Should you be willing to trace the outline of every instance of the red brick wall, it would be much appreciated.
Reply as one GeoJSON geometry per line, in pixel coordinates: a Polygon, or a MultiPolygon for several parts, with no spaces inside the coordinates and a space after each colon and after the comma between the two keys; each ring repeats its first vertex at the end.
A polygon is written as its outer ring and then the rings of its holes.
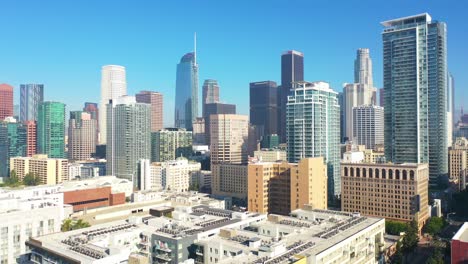
{"type": "MultiPolygon", "coordinates": [[[[90,209],[98,207],[109,206],[109,198],[111,194],[111,187],[103,187],[101,188],[95,188],[91,189],[79,190],[64,192],[64,204],[73,204],[73,210],[76,211],[82,210],[86,208],[90,209]]],[[[125,196],[124,199],[125,202],[125,196]]]]}
{"type": "Polygon", "coordinates": [[[451,263],[454,264],[460,264],[467,263],[468,261],[468,243],[462,242],[458,240],[452,240],[451,247],[451,263]]]}
{"type": "Polygon", "coordinates": [[[109,198],[110,204],[110,206],[124,204],[125,202],[125,193],[117,193],[113,194],[110,194],[109,198]]]}

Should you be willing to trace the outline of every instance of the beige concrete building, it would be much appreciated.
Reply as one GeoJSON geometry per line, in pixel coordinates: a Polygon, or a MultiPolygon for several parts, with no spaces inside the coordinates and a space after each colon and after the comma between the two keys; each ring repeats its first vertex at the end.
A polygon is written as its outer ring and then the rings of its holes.
{"type": "Polygon", "coordinates": [[[285,150],[275,149],[264,149],[260,150],[254,151],[254,158],[259,161],[268,162],[287,161],[287,153],[285,150]]]}
{"type": "Polygon", "coordinates": [[[408,222],[415,219],[418,223],[420,229],[429,217],[428,206],[428,190],[429,172],[427,164],[393,164],[389,163],[383,164],[357,163],[341,163],[342,189],[342,194],[341,198],[342,206],[342,210],[346,212],[358,212],[364,215],[370,216],[383,217],[390,220],[408,222]]]}
{"type": "Polygon", "coordinates": [[[322,156],[316,158],[308,158],[302,159],[299,163],[277,162],[265,162],[253,163],[248,165],[248,210],[253,212],[278,214],[287,215],[292,211],[301,208],[305,205],[310,205],[316,209],[327,209],[327,167],[322,156]]]}
{"type": "Polygon", "coordinates": [[[383,160],[385,155],[386,154],[382,151],[375,151],[371,149],[365,149],[363,150],[364,154],[364,162],[367,163],[377,163],[383,160]]]}
{"type": "Polygon", "coordinates": [[[68,131],[68,158],[71,160],[86,160],[91,158],[92,154],[96,152],[96,147],[98,140],[97,120],[91,118],[91,116],[89,113],[78,111],[70,111],[70,117],[68,131]]]}
{"type": "Polygon", "coordinates": [[[241,199],[247,199],[247,179],[248,175],[247,170],[247,165],[235,164],[212,164],[211,167],[212,175],[211,182],[212,194],[219,196],[226,196],[233,197],[241,199]]]}
{"type": "Polygon", "coordinates": [[[463,137],[457,137],[452,147],[451,146],[448,152],[449,174],[449,180],[456,183],[461,182],[461,178],[465,176],[462,175],[466,175],[466,170],[468,162],[468,140],[463,137]]]}
{"type": "Polygon", "coordinates": [[[54,185],[62,182],[68,180],[68,159],[63,159],[49,158],[44,154],[37,154],[30,157],[15,157],[10,159],[10,170],[15,170],[19,179],[22,180],[27,173],[32,173],[40,179],[40,184],[54,185]]]}
{"type": "Polygon", "coordinates": [[[162,129],[163,129],[163,96],[162,94],[158,92],[148,91],[141,91],[141,92],[135,95],[136,99],[137,102],[142,103],[150,104],[151,106],[151,132],[156,132],[162,129]]]}
{"type": "Polygon", "coordinates": [[[248,131],[249,124],[248,117],[249,116],[232,114],[220,114],[216,115],[211,115],[210,120],[210,141],[211,163],[214,164],[219,163],[242,164],[246,164],[248,159],[247,151],[248,131]]]}

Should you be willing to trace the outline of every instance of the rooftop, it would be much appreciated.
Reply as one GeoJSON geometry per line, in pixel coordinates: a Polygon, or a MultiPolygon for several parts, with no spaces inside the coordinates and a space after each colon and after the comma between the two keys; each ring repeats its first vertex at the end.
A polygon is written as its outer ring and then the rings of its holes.
{"type": "Polygon", "coordinates": [[[431,17],[428,13],[421,13],[423,14],[414,15],[400,18],[394,19],[389,20],[381,22],[381,25],[388,27],[399,25],[408,24],[414,23],[415,21],[419,21],[418,22],[422,20],[425,22],[431,22],[432,18],[431,17]]]}
{"type": "Polygon", "coordinates": [[[462,242],[467,242],[468,244],[468,222],[465,222],[460,228],[457,232],[452,239],[453,240],[458,240],[462,242]]]}

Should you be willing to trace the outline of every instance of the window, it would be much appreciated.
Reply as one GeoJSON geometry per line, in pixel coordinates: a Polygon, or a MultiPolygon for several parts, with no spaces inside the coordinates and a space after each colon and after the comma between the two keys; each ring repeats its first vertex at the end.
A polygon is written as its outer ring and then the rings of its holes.
{"type": "Polygon", "coordinates": [[[344,169],[344,176],[348,176],[348,169],[346,166],[344,169]]]}

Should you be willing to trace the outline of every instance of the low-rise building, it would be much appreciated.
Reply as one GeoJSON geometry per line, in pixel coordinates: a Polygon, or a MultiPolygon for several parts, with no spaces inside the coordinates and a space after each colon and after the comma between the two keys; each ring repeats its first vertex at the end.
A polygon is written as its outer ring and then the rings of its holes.
{"type": "Polygon", "coordinates": [[[230,197],[244,201],[247,199],[247,180],[248,174],[247,169],[247,165],[237,164],[230,164],[225,163],[221,164],[211,164],[212,173],[211,186],[212,194],[219,197],[230,197]]]}
{"type": "Polygon", "coordinates": [[[68,180],[68,159],[49,158],[44,154],[37,154],[30,157],[12,157],[10,160],[10,171],[15,170],[18,178],[21,180],[29,173],[33,174],[33,175],[39,179],[39,184],[47,184],[49,185],[58,184],[68,180]]]}
{"type": "Polygon", "coordinates": [[[341,198],[342,210],[348,212],[359,212],[364,215],[370,216],[381,217],[391,220],[406,222],[416,220],[420,230],[429,217],[428,206],[428,185],[429,177],[427,164],[414,164],[410,163],[402,164],[393,164],[389,163],[383,164],[359,163],[341,163],[342,194],[341,198]]]}
{"type": "Polygon", "coordinates": [[[468,262],[468,222],[465,222],[460,228],[454,236],[451,241],[451,264],[463,264],[468,262]]]}
{"type": "Polygon", "coordinates": [[[365,149],[364,152],[364,162],[367,163],[385,163],[385,155],[384,151],[376,151],[372,149],[365,149]]]}
{"type": "Polygon", "coordinates": [[[254,151],[254,158],[259,161],[268,162],[287,161],[287,153],[285,150],[275,149],[262,149],[260,150],[254,151]]]}

